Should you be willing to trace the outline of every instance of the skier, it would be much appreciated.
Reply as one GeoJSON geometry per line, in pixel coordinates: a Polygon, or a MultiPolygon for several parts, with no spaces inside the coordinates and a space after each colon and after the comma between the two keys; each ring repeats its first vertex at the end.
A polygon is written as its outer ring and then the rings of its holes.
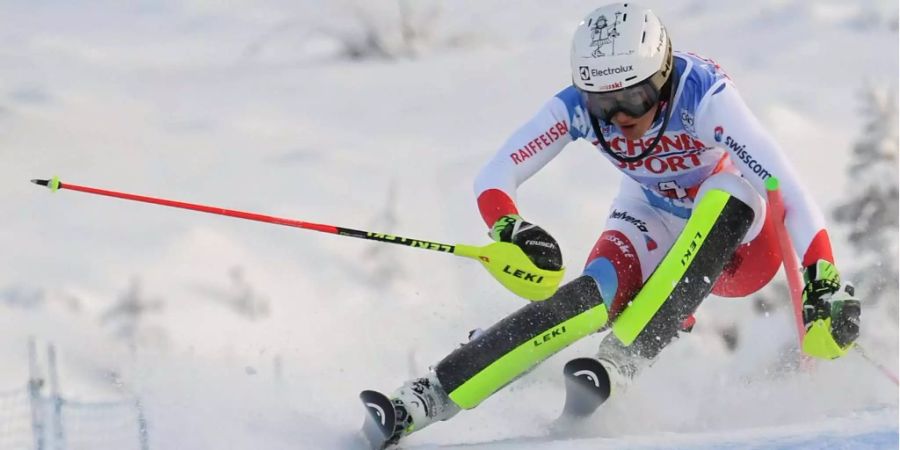
{"type": "Polygon", "coordinates": [[[669,35],[654,13],[631,2],[610,4],[591,12],[577,27],[570,52],[573,83],[556,94],[500,148],[475,179],[476,202],[494,240],[516,244],[542,270],[561,270],[563,260],[556,240],[545,230],[521,217],[515,201],[517,188],[576,139],[587,139],[624,174],[605,225],[579,277],[563,285],[547,300],[531,303],[472,338],[421,377],[407,382],[388,397],[369,390],[360,394],[370,413],[363,430],[375,448],[396,443],[401,437],[471,408],[558,350],[587,335],[612,325],[615,332],[604,336],[595,355],[570,361],[564,369],[567,388],[564,416],[585,416],[632,382],[680,332],[691,330],[694,311],[710,292],[723,297],[745,297],[764,287],[778,271],[782,259],[772,221],[766,221],[765,180],[777,176],[785,199],[785,224],[804,269],[803,321],[807,328],[802,350],[815,357],[831,359],[845,355],[859,334],[860,305],[849,284],[841,284],[823,217],[778,146],[745,105],[733,83],[716,62],[690,53],[673,51],[669,35]]]}

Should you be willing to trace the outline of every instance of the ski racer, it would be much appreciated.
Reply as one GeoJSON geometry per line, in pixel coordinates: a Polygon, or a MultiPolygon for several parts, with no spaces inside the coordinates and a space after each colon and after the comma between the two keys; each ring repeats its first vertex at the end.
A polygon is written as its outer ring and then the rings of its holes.
{"type": "Polygon", "coordinates": [[[823,215],[803,186],[780,148],[746,106],[731,79],[716,62],[691,53],[674,51],[667,31],[653,12],[630,2],[611,4],[592,11],[577,27],[571,49],[572,84],[561,90],[505,142],[474,180],[478,207],[493,240],[516,244],[542,270],[560,270],[564,264],[557,242],[547,231],[523,218],[516,203],[516,188],[542,168],[574,140],[585,139],[623,173],[605,225],[579,277],[563,285],[547,300],[530,303],[478,335],[443,359],[423,377],[406,382],[389,397],[365,390],[362,398],[383,428],[384,439],[369,438],[375,448],[396,443],[401,437],[473,407],[553,353],[579,339],[611,325],[620,332],[605,334],[595,355],[570,361],[566,366],[567,396],[564,414],[583,417],[633,381],[681,331],[689,331],[696,308],[709,293],[725,297],[745,297],[766,286],[780,267],[782,258],[772,220],[767,220],[765,181],[777,176],[785,201],[785,225],[804,268],[803,321],[807,329],[802,347],[805,353],[825,360],[840,357],[848,351],[859,334],[860,306],[851,286],[840,281],[823,215]]]}

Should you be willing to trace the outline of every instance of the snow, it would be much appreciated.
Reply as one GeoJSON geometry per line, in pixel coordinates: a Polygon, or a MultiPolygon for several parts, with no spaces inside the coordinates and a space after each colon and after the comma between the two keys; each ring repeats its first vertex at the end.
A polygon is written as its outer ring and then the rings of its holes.
{"type": "MultiPolygon", "coordinates": [[[[363,388],[390,390],[440,359],[477,327],[486,327],[523,305],[470,261],[430,252],[387,247],[352,239],[63,191],[51,195],[26,180],[54,176],[75,183],[450,243],[486,244],[485,230],[474,204],[470,183],[480,166],[513,130],[568,81],[568,42],[575,23],[597,4],[580,0],[561,5],[532,0],[422,2],[441,8],[429,42],[415,58],[351,60],[339,56],[340,37],[354,31],[353,2],[263,0],[251,2],[92,2],[12,0],[0,4],[0,200],[3,204],[0,271],[0,391],[22,385],[27,377],[26,338],[57,345],[63,394],[84,401],[116,398],[123,388],[109,381],[113,372],[146,400],[152,448],[341,448],[362,420],[356,393],[363,388]],[[143,297],[165,301],[164,311],[149,315],[136,337],[138,351],[132,354],[100,318],[137,278],[143,297]],[[247,319],[196,290],[229,291],[235,266],[271,311],[268,316],[247,319]],[[387,263],[395,269],[384,284],[372,281],[387,263]],[[389,206],[394,223],[382,219],[389,206]]],[[[797,373],[786,362],[794,334],[786,306],[757,317],[750,301],[711,299],[700,310],[694,333],[673,345],[630,393],[593,416],[578,439],[547,440],[544,431],[562,407],[562,366],[569,358],[594,352],[597,336],[578,342],[475,409],[410,437],[408,448],[548,448],[897,448],[897,388],[856,354],[797,373]],[[718,331],[740,318],[738,353],[727,352],[718,331]]],[[[668,25],[677,45],[721,62],[784,149],[824,210],[840,202],[849,183],[843,171],[863,122],[856,114],[864,82],[898,88],[896,3],[782,0],[757,3],[697,0],[690,2],[648,2],[668,25]]],[[[588,145],[574,144],[518,191],[522,213],[558,237],[573,278],[599,233],[620,174],[588,145]]],[[[898,371],[897,319],[864,309],[862,342],[877,360],[898,371]]],[[[851,262],[850,249],[836,241],[837,258],[851,262]]]]}
{"type": "Polygon", "coordinates": [[[453,445],[424,445],[408,447],[412,449],[479,449],[500,450],[526,448],[539,450],[546,449],[618,449],[641,450],[681,448],[705,449],[879,449],[896,447],[898,443],[897,434],[893,429],[897,418],[892,414],[881,411],[859,413],[852,417],[824,420],[812,425],[772,427],[684,434],[680,433],[651,433],[620,438],[562,438],[551,436],[524,437],[453,445]]]}

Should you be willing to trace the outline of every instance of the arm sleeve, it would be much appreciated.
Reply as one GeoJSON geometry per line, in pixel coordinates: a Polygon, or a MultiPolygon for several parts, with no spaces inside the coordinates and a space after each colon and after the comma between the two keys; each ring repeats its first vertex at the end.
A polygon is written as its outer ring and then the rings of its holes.
{"type": "Polygon", "coordinates": [[[785,226],[792,240],[796,253],[802,260],[804,267],[813,264],[819,259],[834,261],[823,214],[802,184],[793,168],[781,149],[748,108],[731,82],[724,79],[712,86],[697,108],[696,120],[698,137],[705,142],[714,142],[726,149],[742,174],[765,199],[766,197],[765,180],[771,176],[778,177],[785,205],[785,226]]]}
{"type": "Polygon", "coordinates": [[[560,98],[566,91],[559,95],[554,97],[530,120],[510,136],[493,157],[480,171],[475,180],[474,189],[481,215],[489,228],[500,216],[518,213],[515,201],[517,187],[547,164],[551,160],[570,142],[576,137],[570,123],[568,102],[560,98]]]}

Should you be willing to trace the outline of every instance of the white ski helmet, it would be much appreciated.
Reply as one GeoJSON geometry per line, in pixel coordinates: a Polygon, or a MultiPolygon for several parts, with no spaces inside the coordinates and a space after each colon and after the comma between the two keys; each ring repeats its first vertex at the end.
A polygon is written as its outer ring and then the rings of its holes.
{"type": "MultiPolygon", "coordinates": [[[[622,112],[631,117],[641,117],[661,103],[664,89],[673,76],[674,69],[672,45],[666,29],[652,11],[632,3],[613,3],[599,8],[588,14],[578,26],[574,34],[571,52],[571,63],[573,83],[581,93],[588,109],[592,126],[603,149],[617,160],[629,162],[638,160],[650,154],[666,130],[671,113],[670,108],[666,108],[659,133],[649,146],[640,156],[626,157],[617,154],[609,146],[602,135],[597,119],[609,122],[617,113],[622,112]]],[[[667,92],[669,105],[674,97],[675,90],[670,82],[667,92]]]]}
{"type": "Polygon", "coordinates": [[[671,42],[666,30],[656,15],[650,10],[631,3],[614,3],[597,9],[586,16],[576,29],[571,50],[571,61],[574,84],[581,90],[588,92],[604,92],[630,87],[657,75],[664,82],[672,70],[671,42]]]}

